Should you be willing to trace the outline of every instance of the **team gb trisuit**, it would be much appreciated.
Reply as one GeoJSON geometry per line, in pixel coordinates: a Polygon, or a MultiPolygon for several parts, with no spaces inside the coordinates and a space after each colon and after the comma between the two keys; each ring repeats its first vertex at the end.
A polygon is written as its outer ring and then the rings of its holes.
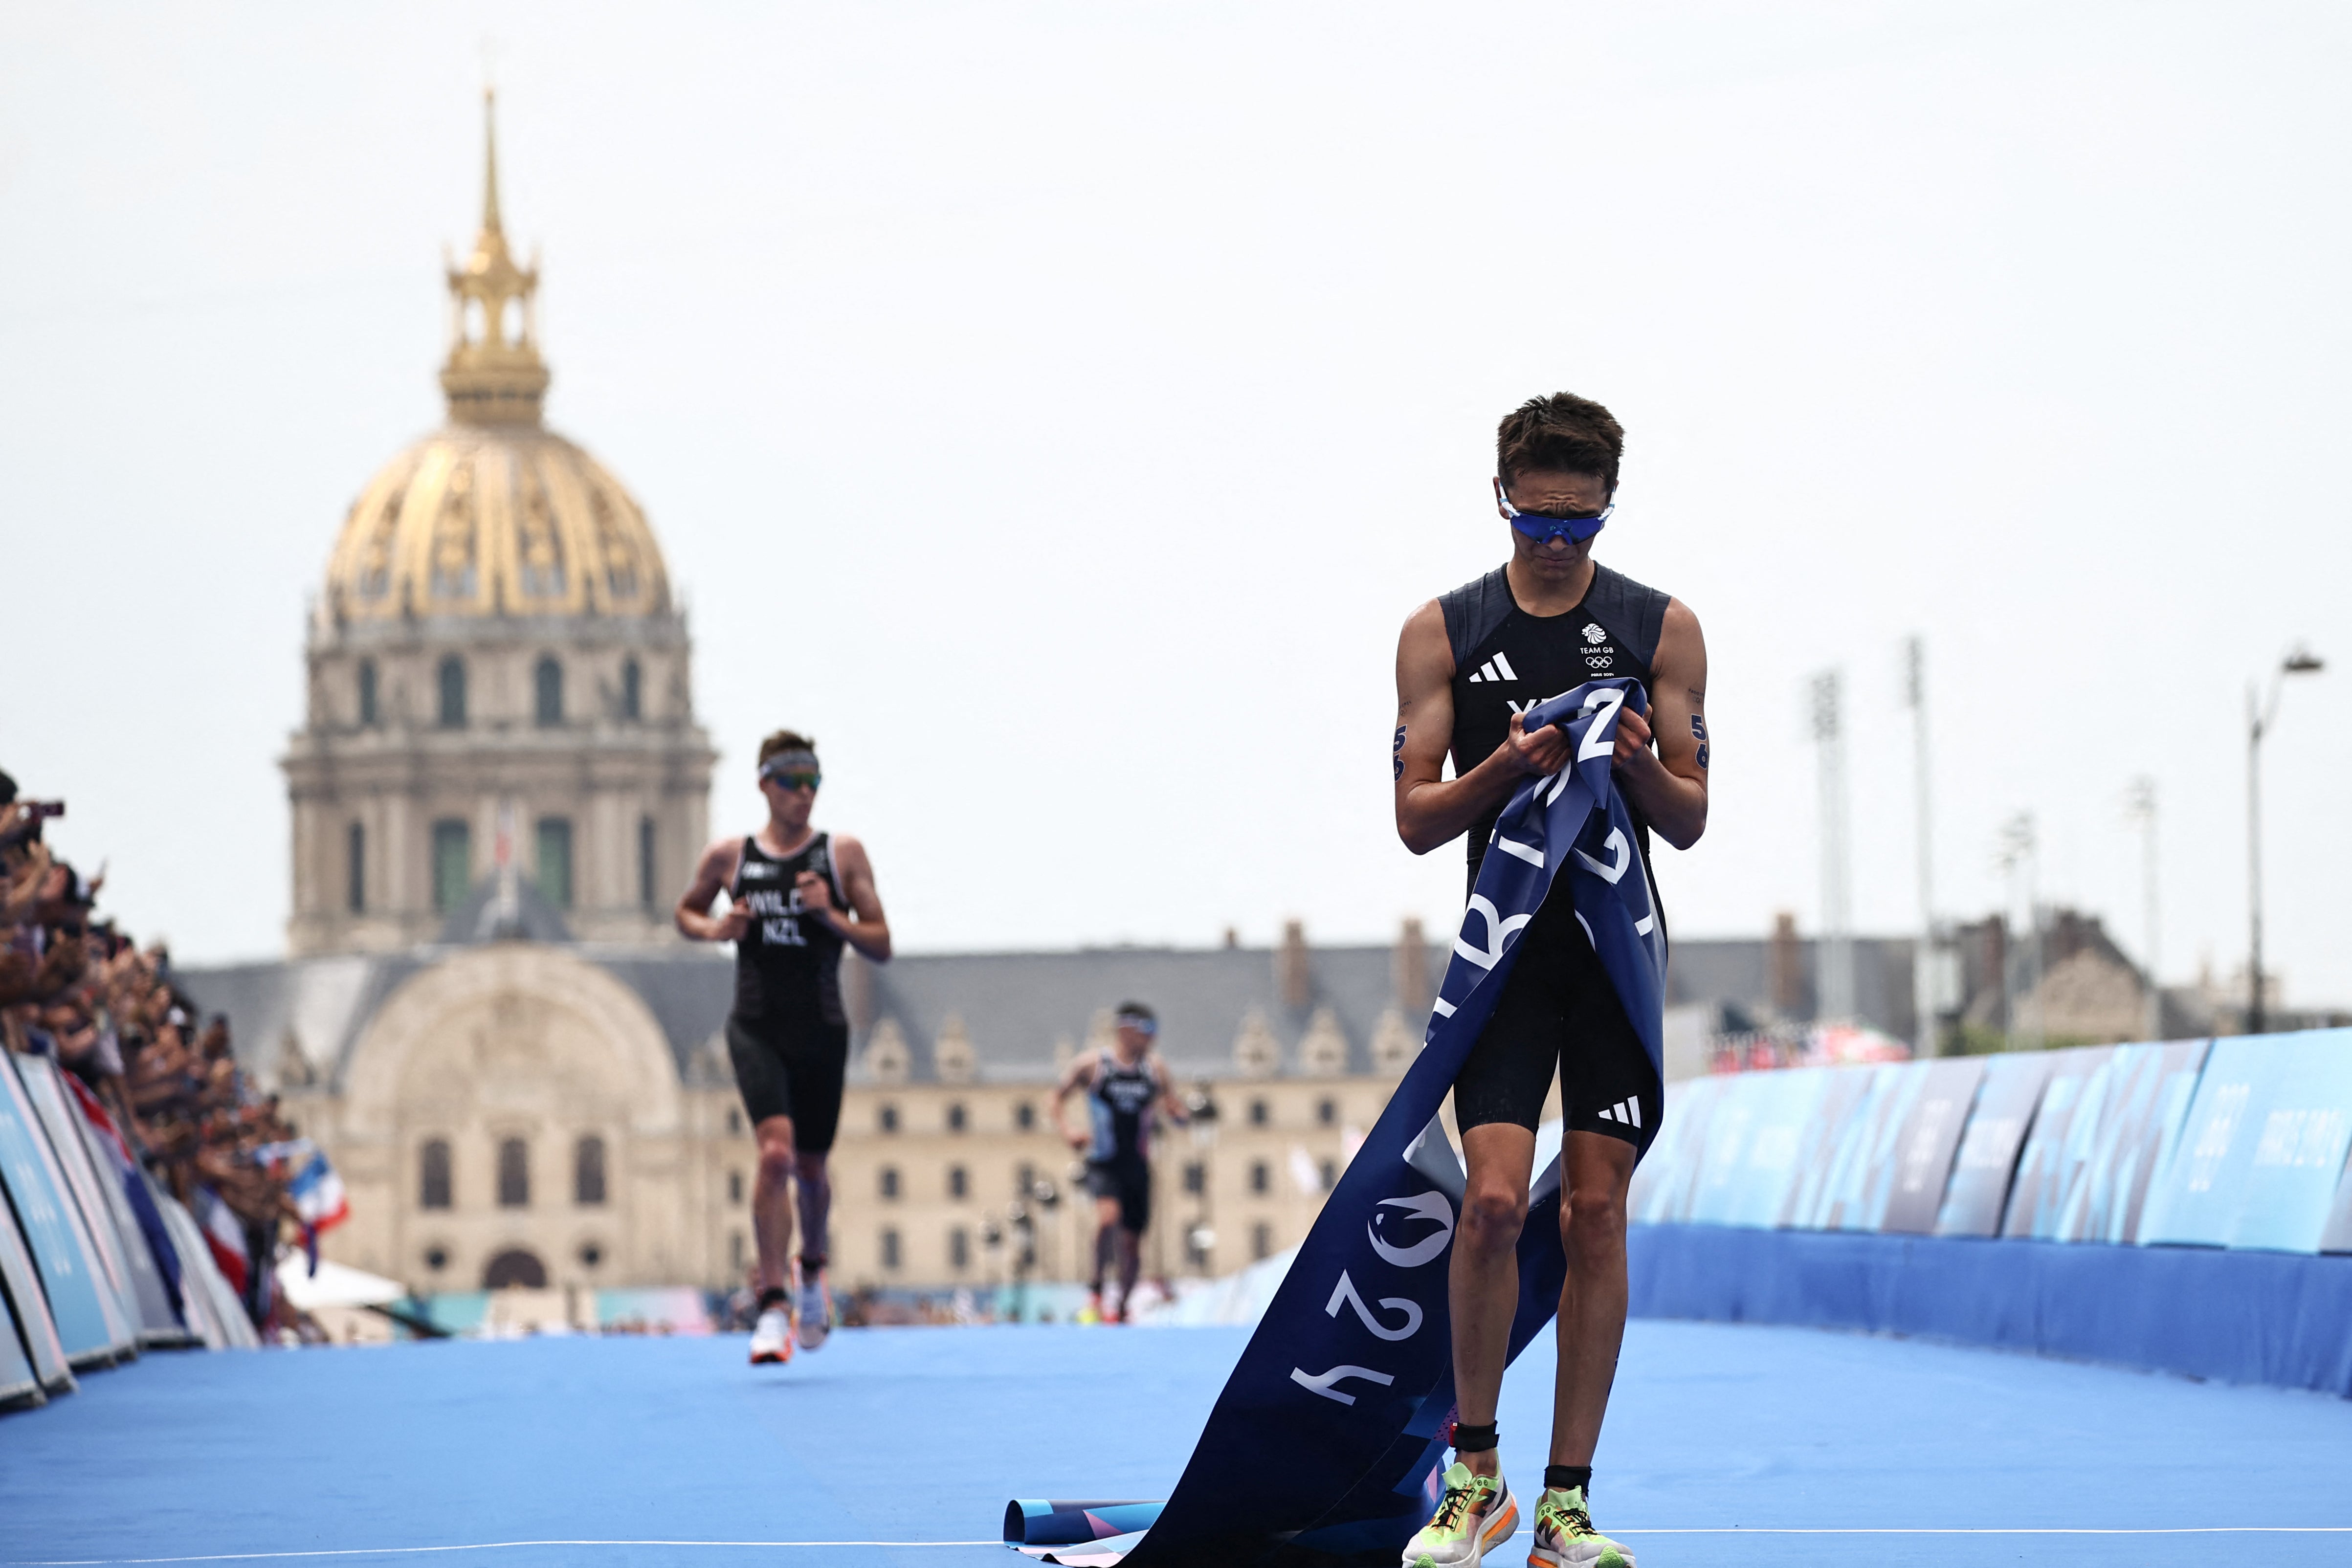
{"type": "Polygon", "coordinates": [[[778,1114],[792,1117],[795,1148],[813,1155],[827,1152],[835,1140],[842,1103],[849,1040],[838,973],[845,940],[821,919],[806,913],[795,883],[802,872],[816,872],[828,881],[835,908],[847,908],[826,832],[818,832],[797,852],[782,859],[767,853],[753,836],[746,839],[730,895],[751,911],[751,924],[737,943],[737,994],[725,1030],[738,1086],[753,1124],[778,1114]]]}
{"type": "MultiPolygon", "coordinates": [[[[1576,914],[1563,877],[1522,934],[1519,955],[1493,1015],[1457,1078],[1454,1094],[1462,1128],[1504,1121],[1536,1129],[1557,1064],[1567,1128],[1613,1135],[1645,1150],[1660,1122],[1663,1088],[1576,914]]],[[[1507,738],[1511,717],[1539,701],[1595,679],[1631,676],[1654,695],[1653,665],[1669,596],[1597,564],[1582,602],[1567,613],[1538,618],[1517,605],[1503,568],[1440,597],[1454,664],[1453,757],[1456,778],[1484,760],[1507,738]]],[[[1502,805],[1475,822],[1468,834],[1468,874],[1473,885],[1502,805]]],[[[1649,833],[1638,807],[1629,800],[1644,876],[1649,876],[1649,833]]]]}
{"type": "Polygon", "coordinates": [[[1088,1191],[1096,1198],[1115,1198],[1119,1205],[1121,1228],[1139,1235],[1148,1228],[1150,1201],[1149,1144],[1152,1103],[1161,1092],[1159,1077],[1150,1053],[1131,1064],[1122,1064],[1111,1051],[1101,1051],[1087,1094],[1093,1134],[1087,1155],[1088,1191]]]}

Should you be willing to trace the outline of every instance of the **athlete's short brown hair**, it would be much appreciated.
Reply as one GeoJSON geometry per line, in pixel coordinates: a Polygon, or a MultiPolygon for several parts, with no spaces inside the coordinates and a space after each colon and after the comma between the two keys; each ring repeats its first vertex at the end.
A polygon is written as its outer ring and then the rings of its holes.
{"type": "Polygon", "coordinates": [[[1571,393],[1560,392],[1529,400],[1501,421],[1497,433],[1496,474],[1507,488],[1521,470],[1542,470],[1600,475],[1612,495],[1616,486],[1625,433],[1605,406],[1571,393]]]}
{"type": "Polygon", "coordinates": [[[804,750],[814,755],[817,751],[814,740],[790,729],[781,729],[767,736],[760,744],[757,759],[758,764],[764,765],[770,758],[781,753],[796,750],[804,750]]]}

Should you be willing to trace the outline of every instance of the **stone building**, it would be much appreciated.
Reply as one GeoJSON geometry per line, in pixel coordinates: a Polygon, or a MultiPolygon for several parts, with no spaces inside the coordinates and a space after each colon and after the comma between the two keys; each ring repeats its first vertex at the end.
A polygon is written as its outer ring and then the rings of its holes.
{"type": "MultiPolygon", "coordinates": [[[[294,846],[287,959],[185,971],[199,1004],[229,1016],[245,1061],[333,1157],[349,1188],[352,1218],[326,1236],[326,1254],[432,1293],[496,1288],[734,1284],[749,1261],[752,1149],[719,1037],[733,983],[728,954],[678,940],[668,909],[705,835],[713,752],[693,713],[689,639],[656,541],[634,497],[588,454],[542,423],[549,378],[531,315],[538,274],[515,263],[502,228],[492,152],[479,235],[465,265],[450,272],[446,424],[402,451],[363,486],[342,525],[307,633],[308,710],[285,758],[294,846]]],[[[1162,1009],[1165,1049],[1190,1092],[1219,1109],[1213,1126],[1161,1139],[1154,1273],[1226,1270],[1295,1242],[1419,1039],[1438,959],[1411,927],[1394,947],[1309,950],[1297,930],[1280,948],[912,956],[848,974],[856,1054],[836,1163],[836,1281],[845,1285],[984,1283],[1015,1267],[1019,1235],[1034,1236],[1034,1278],[1075,1278],[1086,1262],[1069,1149],[1046,1119],[1057,1071],[1127,995],[1162,1009]]]]}

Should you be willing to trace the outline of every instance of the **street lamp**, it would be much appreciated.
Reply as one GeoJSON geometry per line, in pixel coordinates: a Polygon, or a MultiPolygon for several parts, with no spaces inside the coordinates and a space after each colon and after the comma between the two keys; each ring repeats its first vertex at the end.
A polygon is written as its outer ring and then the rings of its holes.
{"type": "Polygon", "coordinates": [[[2325,667],[2322,660],[2299,645],[2284,658],[2273,676],[2266,703],[2260,698],[2258,681],[2250,682],[2247,692],[2250,940],[2248,1034],[2263,1033],[2267,1024],[2263,968],[2263,907],[2262,904],[2259,762],[2259,745],[2273,721],[2285,676],[2319,672],[2325,667]]]}

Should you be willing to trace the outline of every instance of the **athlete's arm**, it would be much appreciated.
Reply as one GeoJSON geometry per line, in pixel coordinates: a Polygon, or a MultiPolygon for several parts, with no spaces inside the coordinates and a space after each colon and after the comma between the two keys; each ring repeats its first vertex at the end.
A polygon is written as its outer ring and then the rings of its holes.
{"type": "Polygon", "coordinates": [[[1165,1114],[1177,1125],[1187,1125],[1190,1120],[1189,1111],[1178,1095],[1174,1082],[1163,1059],[1155,1052],[1151,1059],[1155,1075],[1160,1086],[1160,1104],[1165,1114]]]}
{"type": "Polygon", "coordinates": [[[846,913],[834,905],[828,879],[814,872],[804,872],[795,880],[805,913],[822,921],[866,958],[876,963],[887,963],[892,952],[891,939],[867,854],[859,840],[845,835],[833,839],[834,859],[849,907],[846,913]]]}
{"type": "Polygon", "coordinates": [[[1097,1053],[1089,1051],[1076,1057],[1065,1071],[1053,1093],[1049,1108],[1049,1116],[1055,1127],[1074,1148],[1083,1149],[1091,1143],[1091,1133],[1073,1133],[1067,1126],[1063,1115],[1064,1106],[1069,1095],[1090,1083],[1097,1062],[1097,1053]]]}
{"type": "Polygon", "coordinates": [[[717,897],[733,880],[741,850],[740,841],[722,839],[708,846],[698,859],[692,880],[675,907],[674,919],[678,930],[692,940],[711,941],[738,941],[749,929],[751,917],[748,904],[734,901],[724,915],[713,916],[709,913],[717,897]]]}
{"type": "Polygon", "coordinates": [[[1409,617],[1401,636],[1397,663],[1399,705],[1392,765],[1396,824],[1401,839],[1413,853],[1423,854],[1461,835],[1486,811],[1501,805],[1526,777],[1554,774],[1569,761],[1569,739],[1559,727],[1548,727],[1534,736],[1525,734],[1518,716],[1511,717],[1507,737],[1492,754],[1453,780],[1443,779],[1444,766],[1452,744],[1454,661],[1440,604],[1433,599],[1409,617]]]}
{"type": "Polygon", "coordinates": [[[1701,629],[1694,613],[1678,601],[1669,600],[1652,667],[1651,714],[1646,721],[1629,708],[1621,709],[1613,760],[1619,785],[1660,836],[1677,849],[1689,849],[1705,832],[1708,803],[1708,769],[1711,749],[1704,716],[1706,659],[1701,629]],[[1649,749],[1654,733],[1658,749],[1649,749]]]}

